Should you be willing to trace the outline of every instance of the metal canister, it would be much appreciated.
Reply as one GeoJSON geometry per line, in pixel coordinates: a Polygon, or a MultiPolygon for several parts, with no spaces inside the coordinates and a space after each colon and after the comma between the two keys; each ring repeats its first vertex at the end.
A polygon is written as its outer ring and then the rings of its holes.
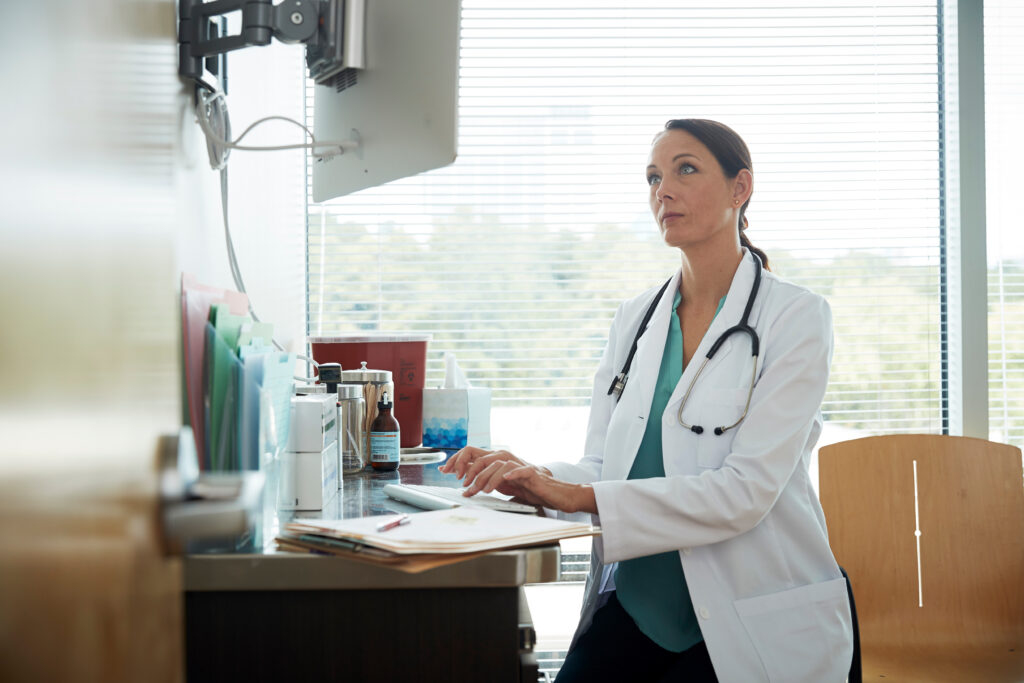
{"type": "Polygon", "coordinates": [[[367,361],[362,361],[360,369],[352,370],[341,370],[340,377],[339,392],[344,385],[357,385],[362,387],[363,397],[365,405],[362,435],[363,433],[363,458],[364,466],[370,450],[368,441],[371,426],[378,413],[377,405],[380,397],[386,390],[390,396],[394,396],[394,390],[393,375],[391,371],[371,369],[367,368],[367,361]]]}
{"type": "Polygon", "coordinates": [[[363,387],[357,384],[339,384],[337,388],[338,400],[339,445],[341,472],[346,473],[352,473],[361,471],[367,464],[365,447],[364,428],[366,413],[363,387]]]}

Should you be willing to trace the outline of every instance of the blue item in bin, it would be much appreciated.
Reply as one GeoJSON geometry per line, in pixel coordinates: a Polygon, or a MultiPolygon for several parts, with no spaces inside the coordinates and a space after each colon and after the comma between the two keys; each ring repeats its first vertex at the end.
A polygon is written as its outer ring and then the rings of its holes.
{"type": "Polygon", "coordinates": [[[450,449],[461,449],[467,445],[467,431],[468,419],[444,419],[434,418],[424,423],[423,445],[427,447],[450,449]]]}

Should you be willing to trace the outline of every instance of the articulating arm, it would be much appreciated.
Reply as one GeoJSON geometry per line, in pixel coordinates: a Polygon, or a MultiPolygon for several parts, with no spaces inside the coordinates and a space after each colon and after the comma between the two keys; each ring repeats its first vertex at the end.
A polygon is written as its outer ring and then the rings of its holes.
{"type": "MultiPolygon", "coordinates": [[[[336,24],[320,20],[340,14],[336,5],[343,4],[344,0],[287,0],[275,6],[271,0],[216,0],[210,3],[199,0],[179,0],[179,75],[195,79],[201,78],[203,70],[203,59],[245,47],[270,44],[272,37],[286,43],[304,43],[315,46],[335,36],[333,29],[336,24]],[[240,34],[221,36],[214,20],[234,11],[241,11],[242,23],[240,34]]],[[[210,70],[216,73],[216,67],[210,70]]]]}

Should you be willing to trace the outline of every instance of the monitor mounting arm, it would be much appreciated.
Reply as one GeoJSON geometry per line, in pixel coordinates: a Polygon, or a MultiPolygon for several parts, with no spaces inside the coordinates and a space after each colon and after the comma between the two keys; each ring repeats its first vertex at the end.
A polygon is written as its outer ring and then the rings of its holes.
{"type": "MultiPolygon", "coordinates": [[[[311,76],[318,83],[325,83],[346,68],[363,68],[362,34],[365,0],[286,0],[275,6],[271,0],[179,0],[178,13],[179,75],[193,79],[201,78],[206,58],[220,58],[228,52],[246,47],[268,45],[274,37],[285,43],[304,43],[307,47],[307,62],[311,76]],[[242,24],[240,34],[222,35],[215,20],[240,10],[242,24]]],[[[213,74],[224,70],[215,59],[207,62],[213,74]]]]}

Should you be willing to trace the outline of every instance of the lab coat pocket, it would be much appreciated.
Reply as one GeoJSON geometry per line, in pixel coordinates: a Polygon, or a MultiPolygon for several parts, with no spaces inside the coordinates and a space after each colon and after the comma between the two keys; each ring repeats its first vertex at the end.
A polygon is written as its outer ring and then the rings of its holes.
{"type": "Polygon", "coordinates": [[[737,389],[703,402],[700,413],[700,424],[704,431],[699,437],[698,452],[698,465],[703,468],[720,468],[725,458],[730,453],[735,428],[729,430],[720,435],[714,433],[717,427],[727,427],[733,425],[743,413],[748,393],[748,389],[737,389]]]}
{"type": "Polygon", "coordinates": [[[801,683],[805,682],[824,683],[844,681],[852,659],[851,619],[845,579],[838,578],[776,593],[734,601],[735,608],[761,660],[770,682],[801,683]]]}

